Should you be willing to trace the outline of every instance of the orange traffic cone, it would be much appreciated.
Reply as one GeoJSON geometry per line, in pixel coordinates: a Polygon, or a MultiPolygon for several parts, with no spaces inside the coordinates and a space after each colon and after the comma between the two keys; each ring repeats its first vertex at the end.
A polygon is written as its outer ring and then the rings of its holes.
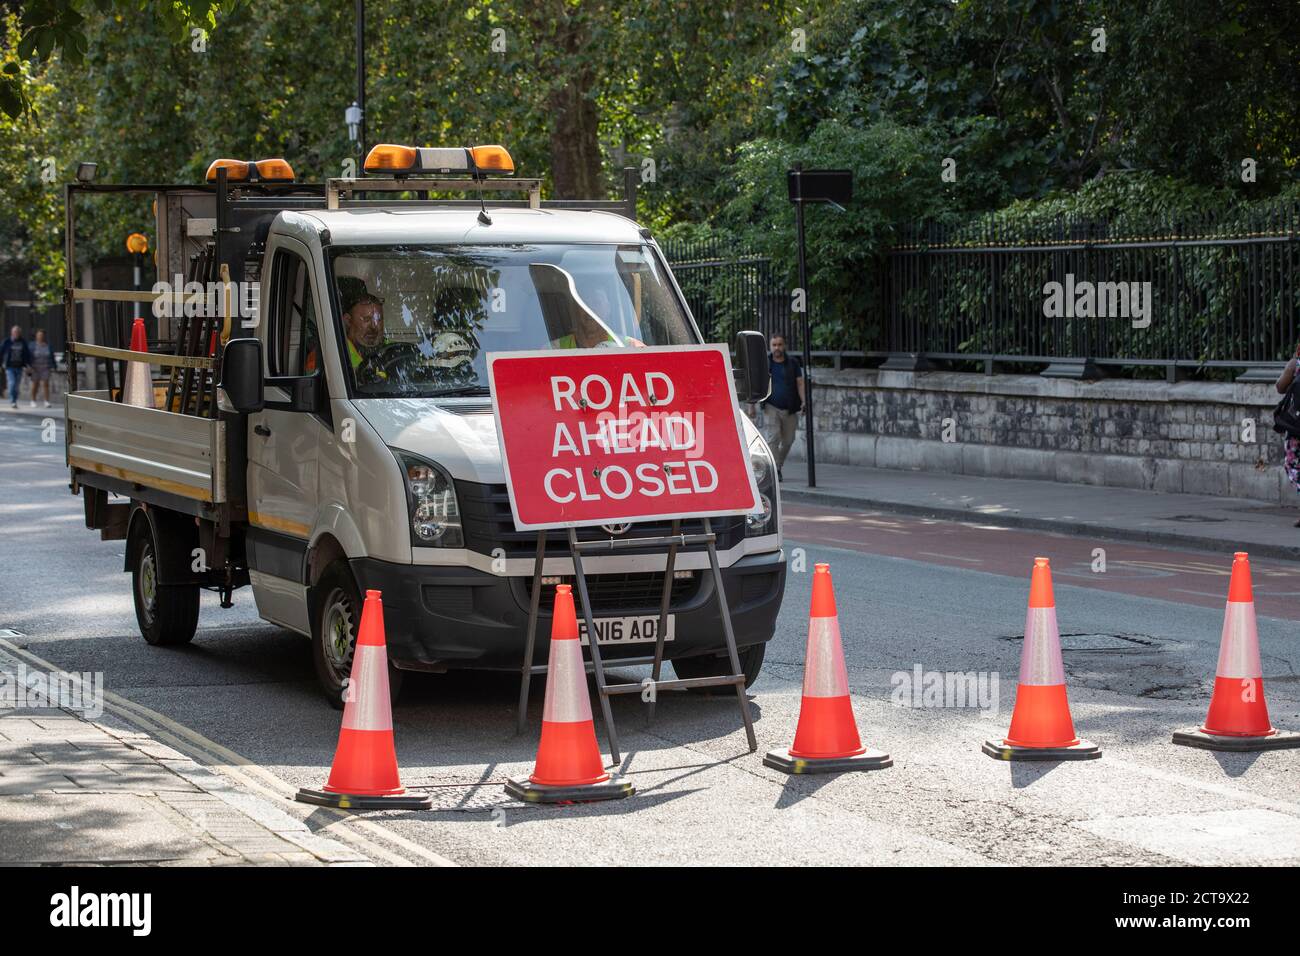
{"type": "Polygon", "coordinates": [[[300,802],[349,809],[431,809],[432,798],[408,795],[400,783],[394,744],[381,592],[368,589],[363,607],[339,738],[331,771],[323,791],[300,789],[294,798],[300,802]]]}
{"type": "Polygon", "coordinates": [[[869,749],[861,744],[852,708],[831,576],[828,563],[815,564],[801,708],[794,743],[788,750],[771,750],[764,756],[763,764],[790,774],[826,773],[847,770],[876,770],[892,766],[892,758],[884,752],[869,749]]]}
{"type": "MultiPolygon", "coordinates": [[[[122,393],[122,403],[139,407],[154,408],[155,404],[150,366],[146,361],[128,361],[122,393]]],[[[130,350],[134,352],[148,353],[147,336],[143,318],[137,316],[133,323],[130,350]]]]}
{"type": "Polygon", "coordinates": [[[571,587],[562,583],[556,587],[541,736],[534,771],[529,777],[509,778],[505,788],[510,795],[524,801],[546,803],[605,800],[630,796],[635,792],[632,785],[612,777],[606,772],[596,738],[571,587]]]}
{"type": "Polygon", "coordinates": [[[1256,619],[1248,554],[1238,551],[1234,556],[1214,688],[1206,721],[1200,728],[1174,732],[1173,743],[1217,751],[1252,751],[1300,747],[1300,734],[1279,732],[1271,726],[1265,699],[1256,619]]]}
{"type": "Polygon", "coordinates": [[[1022,652],[1019,683],[1009,733],[1001,742],[990,740],[982,748],[984,753],[1001,760],[1071,760],[1100,758],[1101,752],[1097,746],[1076,736],[1068,704],[1049,560],[1038,556],[1034,564],[1022,652]]]}

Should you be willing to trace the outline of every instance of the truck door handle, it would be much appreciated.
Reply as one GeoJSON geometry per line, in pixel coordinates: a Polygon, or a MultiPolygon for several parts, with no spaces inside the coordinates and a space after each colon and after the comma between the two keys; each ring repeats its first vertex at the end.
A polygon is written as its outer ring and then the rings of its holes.
{"type": "Polygon", "coordinates": [[[269,437],[271,434],[269,427],[259,423],[254,428],[255,433],[264,437],[269,437]]]}

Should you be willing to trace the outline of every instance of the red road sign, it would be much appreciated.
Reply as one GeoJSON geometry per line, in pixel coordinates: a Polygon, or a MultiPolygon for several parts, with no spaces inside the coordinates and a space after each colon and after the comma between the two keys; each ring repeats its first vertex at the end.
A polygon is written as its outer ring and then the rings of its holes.
{"type": "Polygon", "coordinates": [[[518,530],[585,526],[651,519],[744,514],[756,510],[759,500],[737,404],[728,351],[721,345],[623,349],[553,350],[489,354],[487,368],[514,521],[518,530]]]}

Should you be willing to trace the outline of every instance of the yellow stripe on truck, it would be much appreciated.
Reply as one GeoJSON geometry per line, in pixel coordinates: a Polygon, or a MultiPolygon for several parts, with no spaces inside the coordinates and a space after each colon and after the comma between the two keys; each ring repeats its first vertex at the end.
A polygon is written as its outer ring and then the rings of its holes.
{"type": "Polygon", "coordinates": [[[305,539],[310,537],[311,528],[307,525],[290,519],[258,512],[249,511],[249,520],[252,525],[270,530],[291,534],[305,539]]]}

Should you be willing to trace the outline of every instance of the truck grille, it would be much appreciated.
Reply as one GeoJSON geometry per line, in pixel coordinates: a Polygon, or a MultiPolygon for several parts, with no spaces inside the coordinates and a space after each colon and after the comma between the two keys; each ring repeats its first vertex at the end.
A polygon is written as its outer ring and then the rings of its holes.
{"type": "MultiPolygon", "coordinates": [[[[533,557],[536,549],[536,532],[515,530],[506,485],[483,483],[455,481],[463,529],[467,548],[490,556],[495,548],[503,549],[507,558],[533,557]]],[[[713,518],[718,551],[724,551],[741,542],[744,536],[744,516],[713,518]]],[[[671,520],[635,523],[621,538],[652,537],[670,534],[671,520]]],[[[568,555],[567,532],[564,528],[547,531],[546,552],[548,556],[568,555]]],[[[606,540],[610,534],[598,527],[576,529],[579,541],[606,540]]],[[[682,533],[700,533],[703,529],[702,519],[682,520],[682,533]]],[[[662,553],[663,548],[648,548],[643,551],[635,549],[620,550],[619,554],[662,553]]],[[[706,546],[698,545],[684,549],[688,551],[704,551],[706,546]]]]}
{"type": "MultiPolygon", "coordinates": [[[[652,610],[658,612],[664,576],[661,571],[587,575],[587,584],[593,612],[611,611],[628,612],[652,610]]],[[[690,601],[700,589],[701,573],[696,572],[688,578],[675,578],[670,593],[670,608],[676,608],[690,601]]],[[[540,606],[546,614],[554,603],[556,583],[542,584],[540,606]]],[[[575,579],[566,575],[560,582],[574,586],[575,607],[579,603],[575,579]]],[[[533,581],[530,577],[524,583],[524,592],[527,600],[531,601],[533,581]]]]}

